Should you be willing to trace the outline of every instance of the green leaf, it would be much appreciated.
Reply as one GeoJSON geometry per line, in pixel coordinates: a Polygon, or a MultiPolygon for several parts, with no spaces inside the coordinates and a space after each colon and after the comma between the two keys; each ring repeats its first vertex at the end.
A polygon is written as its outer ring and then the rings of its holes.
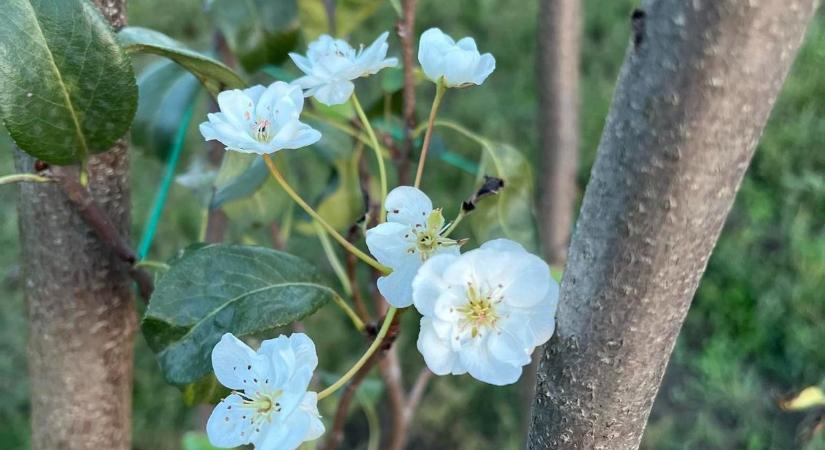
{"type": "MultiPolygon", "coordinates": [[[[363,22],[376,12],[385,0],[337,0],[335,6],[336,36],[346,36],[356,29],[360,27],[363,22]]],[[[325,33],[330,33],[324,2],[316,0],[298,0],[299,15],[303,32],[306,40],[310,41],[325,33]]]]}
{"type": "Polygon", "coordinates": [[[237,74],[221,62],[189,49],[183,44],[157,31],[139,27],[127,27],[119,32],[118,37],[125,50],[130,53],[145,53],[163,56],[172,60],[179,64],[199,79],[209,92],[214,95],[225,89],[238,89],[246,87],[245,81],[237,74]]]}
{"type": "Polygon", "coordinates": [[[210,372],[211,368],[210,356],[212,349],[224,333],[231,332],[239,337],[262,332],[286,325],[310,315],[333,298],[334,292],[320,282],[320,275],[315,267],[298,257],[262,247],[231,245],[208,245],[190,251],[171,262],[171,267],[158,282],[143,320],[142,329],[148,343],[155,353],[164,376],[170,383],[180,385],[194,382],[210,372]]]}
{"type": "Polygon", "coordinates": [[[228,45],[243,67],[251,72],[269,64],[278,64],[286,59],[289,51],[293,50],[298,43],[299,33],[298,11],[296,0],[213,0],[209,7],[209,12],[216,25],[225,37],[228,45]]]}
{"type": "Polygon", "coordinates": [[[219,383],[214,373],[210,373],[200,379],[192,383],[182,386],[182,391],[183,401],[185,405],[191,407],[200,404],[216,404],[230,393],[230,390],[219,383]]]}
{"type": "Polygon", "coordinates": [[[780,405],[783,410],[790,411],[796,411],[809,409],[817,407],[825,406],[825,391],[817,386],[811,386],[804,389],[790,399],[780,402],[780,405]]]}
{"type": "Polygon", "coordinates": [[[131,132],[133,143],[143,148],[162,159],[166,159],[185,114],[186,109],[194,100],[200,89],[200,84],[196,78],[171,61],[163,60],[149,66],[138,76],[139,102],[131,132]]]}
{"type": "Polygon", "coordinates": [[[494,176],[503,180],[504,184],[498,195],[490,196],[479,201],[476,209],[468,218],[471,230],[478,243],[497,238],[507,238],[520,243],[533,252],[538,251],[538,238],[537,225],[534,207],[534,189],[532,167],[523,154],[511,145],[491,141],[455,123],[440,119],[435,125],[458,132],[481,146],[483,151],[476,180],[480,186],[484,175],[494,176]]]}
{"type": "Polygon", "coordinates": [[[86,155],[105,151],[127,132],[137,106],[137,89],[130,61],[118,44],[114,34],[95,6],[86,0],[5,0],[0,11],[0,116],[17,145],[31,155],[54,164],[71,164],[84,159],[86,155]]]}
{"type": "Polygon", "coordinates": [[[538,241],[536,220],[534,206],[534,190],[532,170],[531,166],[524,156],[515,148],[507,144],[485,141],[484,152],[481,162],[479,175],[487,174],[503,179],[505,184],[498,195],[487,197],[479,201],[477,208],[469,217],[470,227],[479,244],[496,238],[506,238],[519,242],[532,252],[538,251],[538,241]]]}

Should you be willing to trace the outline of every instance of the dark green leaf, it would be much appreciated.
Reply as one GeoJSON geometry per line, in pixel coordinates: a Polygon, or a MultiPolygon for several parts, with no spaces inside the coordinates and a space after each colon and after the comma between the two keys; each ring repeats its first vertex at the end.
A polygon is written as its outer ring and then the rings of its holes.
{"type": "Polygon", "coordinates": [[[289,52],[295,48],[299,37],[299,23],[297,17],[298,12],[296,0],[213,0],[209,7],[210,15],[226,39],[228,45],[244,68],[251,72],[269,64],[277,64],[285,60],[289,52]]]}
{"type": "Polygon", "coordinates": [[[247,84],[235,72],[221,62],[189,49],[181,43],[157,31],[139,27],[127,27],[119,32],[118,37],[126,51],[132,53],[145,53],[154,54],[166,57],[174,61],[196,76],[211,94],[215,95],[223,90],[244,88],[247,84]]]}
{"type": "Polygon", "coordinates": [[[150,346],[155,352],[163,374],[171,384],[191,384],[211,371],[210,353],[212,349],[224,333],[230,332],[242,336],[261,332],[285,325],[311,314],[332,299],[334,292],[320,283],[320,277],[316,268],[298,257],[262,247],[231,245],[208,245],[189,252],[174,261],[170,270],[159,280],[142,323],[143,332],[150,346]]]}
{"type": "Polygon", "coordinates": [[[95,6],[86,0],[5,0],[0,11],[0,114],[10,134],[20,148],[33,156],[54,164],[70,164],[84,159],[86,155],[105,151],[126,132],[137,108],[137,90],[130,61],[118,44],[114,34],[95,6]]]}
{"type": "Polygon", "coordinates": [[[134,143],[164,160],[172,145],[185,114],[186,109],[193,101],[200,88],[198,80],[192,75],[173,62],[164,60],[155,63],[147,67],[138,77],[139,99],[139,104],[131,132],[134,143]]]}
{"type": "Polygon", "coordinates": [[[214,373],[209,373],[201,379],[181,387],[184,404],[191,407],[200,404],[216,404],[230,393],[230,390],[219,383],[214,373]]]}

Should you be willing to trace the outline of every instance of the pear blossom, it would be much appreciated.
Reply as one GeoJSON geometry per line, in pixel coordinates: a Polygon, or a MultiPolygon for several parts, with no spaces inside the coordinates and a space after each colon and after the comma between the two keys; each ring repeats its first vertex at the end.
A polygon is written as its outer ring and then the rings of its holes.
{"type": "Polygon", "coordinates": [[[328,35],[323,35],[309,45],[306,57],[296,53],[288,54],[294,62],[306,75],[294,81],[305,90],[305,96],[312,96],[325,105],[344,104],[350,97],[355,89],[352,80],[375,74],[384,68],[395,67],[398,63],[397,58],[386,58],[388,47],[387,40],[388,32],[384,32],[367,48],[362,47],[357,51],[346,42],[340,39],[335,39],[328,35]]]}
{"type": "Polygon", "coordinates": [[[480,54],[473,38],[465,37],[457,42],[437,28],[430,28],[421,35],[418,54],[418,59],[424,73],[428,79],[437,83],[442,79],[447,87],[463,87],[482,84],[495,68],[495,59],[490,53],[480,54]]]}
{"type": "Polygon", "coordinates": [[[441,209],[434,209],[431,201],[423,191],[409,186],[401,186],[394,189],[388,194],[384,205],[387,212],[387,221],[366,231],[366,243],[371,253],[380,263],[390,267],[393,271],[388,275],[379,278],[377,284],[379,291],[391,305],[400,308],[412,305],[412,281],[421,265],[431,257],[442,254],[459,255],[459,242],[441,235],[446,229],[441,209]]]}
{"type": "Polygon", "coordinates": [[[221,112],[208,114],[208,121],[200,124],[200,132],[206,140],[217,140],[225,145],[226,149],[245,153],[270,154],[283,149],[296,149],[310,145],[318,141],[321,136],[319,132],[308,125],[299,121],[299,116],[302,111],[304,99],[300,87],[278,81],[266,87],[259,85],[243,90],[227,90],[218,94],[217,102],[221,112]]]}
{"type": "Polygon", "coordinates": [[[523,366],[529,364],[534,348],[549,340],[554,331],[559,286],[551,276],[549,267],[542,259],[527,252],[521,245],[506,239],[488,241],[479,248],[460,255],[439,255],[428,260],[420,269],[413,282],[413,298],[415,306],[422,315],[417,346],[430,370],[439,375],[468,373],[477,380],[496,385],[505,385],[515,383],[521,375],[523,366]]]}
{"type": "Polygon", "coordinates": [[[212,362],[218,382],[234,391],[215,407],[207,423],[207,434],[211,445],[222,448],[229,448],[251,444],[258,450],[294,450],[304,442],[319,438],[325,430],[317,408],[317,393],[306,391],[318,362],[314,343],[307,335],[299,333],[263,341],[257,353],[232,334],[226,333],[212,351],[212,362]]]}

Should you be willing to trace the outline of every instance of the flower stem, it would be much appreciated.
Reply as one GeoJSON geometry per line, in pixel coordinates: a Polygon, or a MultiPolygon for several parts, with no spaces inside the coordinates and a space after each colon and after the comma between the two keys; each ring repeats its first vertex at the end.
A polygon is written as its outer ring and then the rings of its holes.
{"type": "Polygon", "coordinates": [[[353,324],[359,332],[363,332],[365,328],[365,324],[350,306],[345,302],[343,298],[336,294],[332,297],[337,306],[339,306],[349,318],[353,324]]]}
{"type": "Polygon", "coordinates": [[[299,195],[289,184],[277,168],[270,155],[266,154],[263,158],[268,167],[271,174],[284,190],[297,204],[323,227],[329,234],[333,238],[348,251],[383,274],[386,275],[390,273],[391,269],[383,265],[356,247],[342,236],[311,207],[299,195]]]}
{"type": "Polygon", "coordinates": [[[14,174],[0,177],[0,185],[10,184],[20,182],[30,182],[45,183],[53,181],[49,178],[33,174],[25,173],[21,173],[19,174],[14,174]]]}
{"type": "Polygon", "coordinates": [[[446,238],[454,231],[467,214],[464,209],[461,209],[459,213],[455,219],[443,233],[441,233],[441,236],[446,238]]]}
{"type": "MultiPolygon", "coordinates": [[[[381,203],[383,204],[384,200],[387,196],[387,177],[383,154],[376,135],[355,93],[352,94],[352,103],[360,120],[368,135],[377,160],[381,189],[381,203]]],[[[379,213],[379,222],[383,222],[384,213],[379,213]]]]}
{"type": "Polygon", "coordinates": [[[167,264],[162,262],[150,260],[144,260],[139,261],[135,263],[135,267],[145,268],[149,268],[157,270],[166,271],[170,269],[170,266],[167,264]]]}
{"type": "Polygon", "coordinates": [[[419,159],[414,186],[419,187],[421,183],[425,164],[432,136],[435,120],[439,107],[447,88],[442,79],[437,84],[435,97],[433,102],[428,121],[427,127],[421,152],[419,159]]]}
{"type": "Polygon", "coordinates": [[[363,355],[341,378],[318,394],[318,401],[330,395],[346,384],[381,346],[395,315],[396,311],[396,307],[390,307],[387,312],[381,327],[375,339],[363,355]]]}

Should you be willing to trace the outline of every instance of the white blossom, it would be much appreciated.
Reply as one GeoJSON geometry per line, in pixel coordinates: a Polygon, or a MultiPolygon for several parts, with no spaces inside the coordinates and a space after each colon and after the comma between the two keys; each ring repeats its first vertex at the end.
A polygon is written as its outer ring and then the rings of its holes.
{"type": "Polygon", "coordinates": [[[413,282],[413,298],[415,306],[422,315],[417,346],[430,370],[439,375],[468,373],[478,380],[495,385],[504,385],[516,382],[522,373],[522,366],[529,364],[534,348],[549,340],[554,330],[554,318],[559,292],[558,284],[552,279],[548,265],[540,258],[529,253],[517,243],[502,238],[485,243],[479,248],[460,255],[439,255],[428,260],[420,269],[413,282]]]}
{"type": "Polygon", "coordinates": [[[465,37],[457,42],[437,28],[430,28],[421,35],[418,54],[418,60],[427,78],[437,83],[442,79],[447,87],[462,87],[482,84],[495,68],[495,59],[490,53],[480,54],[473,38],[465,37]]]}
{"type": "Polygon", "coordinates": [[[379,278],[377,285],[380,293],[395,307],[405,307],[412,304],[412,281],[421,265],[431,257],[441,254],[459,255],[459,243],[441,235],[445,229],[444,219],[440,209],[434,209],[431,200],[419,189],[408,186],[401,186],[392,190],[388,195],[385,202],[387,221],[367,231],[366,242],[371,253],[380,263],[390,267],[392,271],[389,275],[379,278]]]}
{"type": "Polygon", "coordinates": [[[316,439],[324,433],[324,427],[317,409],[317,393],[306,391],[318,362],[314,343],[304,334],[299,333],[263,341],[257,353],[230,333],[226,333],[212,351],[212,362],[218,381],[234,391],[215,407],[207,423],[207,434],[211,445],[222,448],[230,448],[253,443],[256,450],[294,450],[304,442],[316,439]]]}
{"type": "Polygon", "coordinates": [[[200,124],[200,132],[206,140],[217,140],[225,145],[226,149],[245,153],[270,154],[282,149],[295,149],[310,145],[318,141],[321,136],[320,132],[299,121],[299,116],[302,111],[304,99],[300,87],[278,81],[266,87],[259,85],[243,90],[230,90],[219,93],[216,99],[221,112],[208,114],[208,121],[200,124]]]}
{"type": "Polygon", "coordinates": [[[290,53],[291,59],[306,75],[294,81],[304,89],[307,97],[312,96],[322,103],[328,105],[343,104],[349,99],[355,89],[352,80],[375,74],[384,68],[397,66],[398,62],[397,58],[386,58],[388,47],[387,41],[388,33],[384,32],[368,47],[361,47],[357,52],[346,42],[324,34],[310,44],[306,57],[296,53],[290,53]]]}

